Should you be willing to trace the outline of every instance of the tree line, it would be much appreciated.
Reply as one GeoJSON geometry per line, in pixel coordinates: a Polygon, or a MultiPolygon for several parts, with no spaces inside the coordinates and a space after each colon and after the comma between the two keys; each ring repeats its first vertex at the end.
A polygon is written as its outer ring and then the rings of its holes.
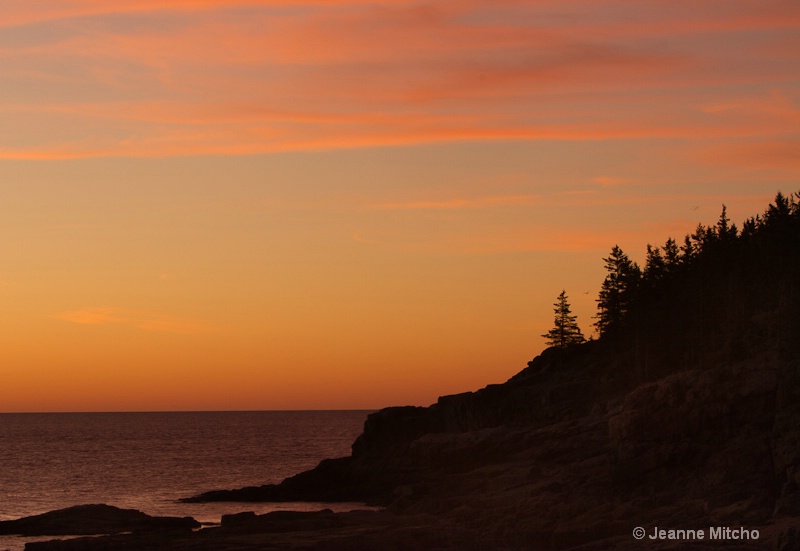
{"type": "MultiPolygon", "coordinates": [[[[660,247],[647,244],[644,268],[640,267],[616,244],[604,260],[607,273],[599,291],[594,325],[601,341],[635,355],[637,364],[647,372],[649,360],[655,357],[699,365],[712,352],[732,356],[767,342],[783,353],[795,353],[797,347],[791,344],[797,336],[800,319],[800,192],[787,196],[779,192],[764,213],[747,219],[740,229],[728,219],[725,204],[716,225],[700,225],[679,244],[671,237],[660,247]]],[[[554,328],[544,335],[548,346],[564,349],[583,343],[585,339],[571,310],[566,291],[562,291],[556,302],[554,328]]]]}

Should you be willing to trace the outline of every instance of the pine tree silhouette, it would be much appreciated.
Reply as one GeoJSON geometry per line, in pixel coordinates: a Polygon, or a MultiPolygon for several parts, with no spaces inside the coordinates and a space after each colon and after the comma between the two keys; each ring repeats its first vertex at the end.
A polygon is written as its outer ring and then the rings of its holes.
{"type": "Polygon", "coordinates": [[[554,305],[555,318],[554,326],[550,331],[542,336],[546,338],[548,346],[563,349],[573,345],[585,342],[585,339],[576,321],[576,316],[572,315],[566,292],[563,289],[554,305]]]}
{"type": "Polygon", "coordinates": [[[641,278],[641,271],[637,264],[629,259],[619,246],[615,245],[612,249],[609,257],[604,259],[608,273],[603,283],[597,300],[599,311],[595,325],[601,336],[617,330],[621,325],[627,313],[641,278]]]}

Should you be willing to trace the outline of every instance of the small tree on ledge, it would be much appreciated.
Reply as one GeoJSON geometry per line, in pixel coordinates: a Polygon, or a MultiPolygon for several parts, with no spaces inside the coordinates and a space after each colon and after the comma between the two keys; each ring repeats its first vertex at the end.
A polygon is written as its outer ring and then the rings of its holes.
{"type": "Polygon", "coordinates": [[[585,339],[576,321],[576,316],[571,315],[570,307],[565,290],[562,290],[554,307],[555,316],[554,327],[547,333],[541,336],[547,339],[546,344],[550,347],[556,347],[560,349],[564,349],[570,346],[583,343],[585,339]]]}

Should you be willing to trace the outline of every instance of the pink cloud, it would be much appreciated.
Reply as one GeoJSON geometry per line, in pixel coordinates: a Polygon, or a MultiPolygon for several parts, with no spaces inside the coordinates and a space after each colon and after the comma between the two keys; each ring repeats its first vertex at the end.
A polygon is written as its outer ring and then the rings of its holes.
{"type": "Polygon", "coordinates": [[[408,144],[460,140],[534,139],[590,140],[644,138],[774,137],[797,127],[797,111],[785,84],[785,71],[800,62],[800,54],[785,53],[786,31],[800,26],[800,12],[789,2],[712,2],[686,18],[686,6],[664,3],[648,5],[617,0],[602,2],[476,2],[424,5],[392,0],[380,2],[184,1],[136,0],[121,7],[102,1],[46,2],[34,11],[21,1],[3,5],[0,19],[21,31],[37,23],[29,41],[6,41],[0,50],[1,85],[7,93],[0,107],[7,126],[17,130],[0,140],[1,158],[62,158],[113,155],[147,156],[263,153],[277,151],[408,144]],[[728,95],[721,87],[745,83],[769,89],[785,102],[775,107],[728,95]],[[119,22],[136,13],[129,26],[119,22]],[[765,52],[784,51],[778,58],[765,52]]]}

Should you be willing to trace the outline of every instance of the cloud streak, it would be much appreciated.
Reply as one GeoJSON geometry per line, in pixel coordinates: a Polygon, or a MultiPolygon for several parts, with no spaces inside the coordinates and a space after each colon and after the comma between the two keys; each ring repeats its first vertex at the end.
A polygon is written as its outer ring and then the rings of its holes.
{"type": "Polygon", "coordinates": [[[204,334],[216,332],[216,328],[204,321],[165,315],[150,311],[112,307],[89,307],[81,309],[61,312],[54,315],[55,319],[79,325],[90,325],[94,326],[119,325],[146,331],[164,332],[190,335],[191,334],[204,334]]]}
{"type": "Polygon", "coordinates": [[[733,136],[764,138],[795,132],[798,91],[791,83],[800,55],[787,46],[800,23],[800,11],[793,2],[771,0],[764,3],[712,2],[686,18],[685,6],[614,1],[468,2],[451,5],[385,0],[381,2],[195,1],[135,1],[119,7],[101,1],[46,2],[35,10],[20,2],[5,3],[0,12],[6,36],[0,40],[0,158],[51,158],[265,153],[279,151],[380,146],[464,140],[533,139],[594,140],[640,138],[700,139],[733,136]],[[773,93],[792,117],[756,104],[773,93]],[[758,88],[735,98],[721,92],[722,85],[758,88]],[[625,11],[625,24],[615,16],[625,11]]]}
{"type": "Polygon", "coordinates": [[[493,196],[464,199],[452,199],[440,201],[416,201],[396,203],[386,203],[369,205],[362,210],[386,211],[399,210],[442,210],[473,209],[502,206],[528,206],[537,204],[540,196],[534,195],[509,195],[507,196],[493,196]]]}

